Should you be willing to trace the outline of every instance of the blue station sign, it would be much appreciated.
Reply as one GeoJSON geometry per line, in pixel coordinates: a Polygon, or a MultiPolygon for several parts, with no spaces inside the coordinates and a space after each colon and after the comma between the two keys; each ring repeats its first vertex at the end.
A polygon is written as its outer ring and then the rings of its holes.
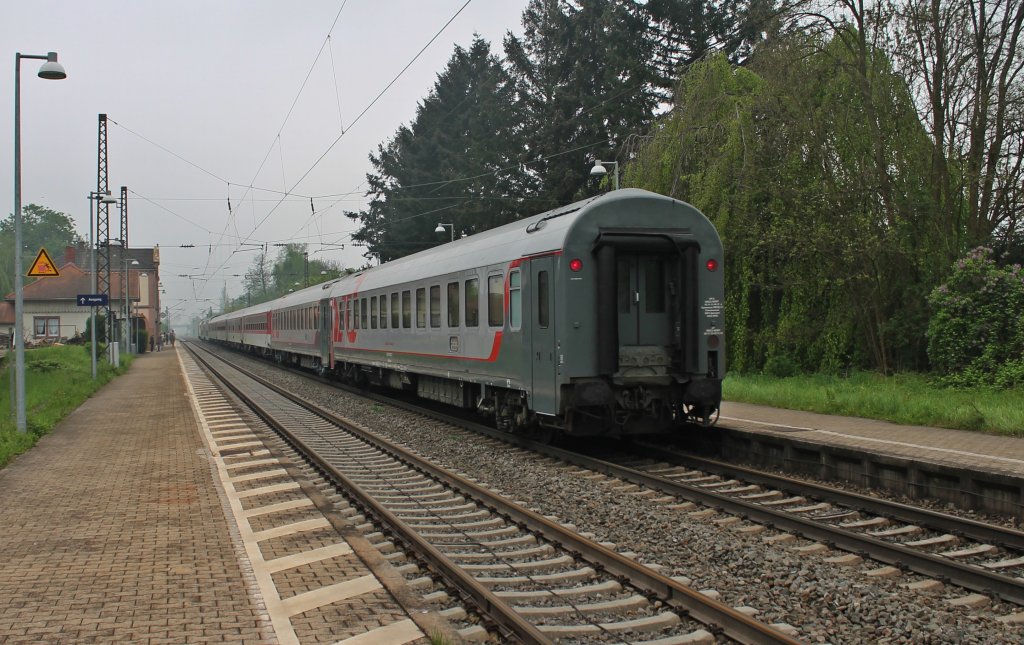
{"type": "Polygon", "coordinates": [[[108,294],[79,294],[76,298],[78,306],[108,306],[108,294]]]}

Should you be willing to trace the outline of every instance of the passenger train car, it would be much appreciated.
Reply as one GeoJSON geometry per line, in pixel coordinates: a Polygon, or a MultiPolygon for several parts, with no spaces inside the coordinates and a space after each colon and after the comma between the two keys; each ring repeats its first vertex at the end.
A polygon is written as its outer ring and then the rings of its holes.
{"type": "Polygon", "coordinates": [[[575,203],[293,293],[276,300],[212,318],[201,326],[201,337],[309,368],[351,383],[380,385],[415,392],[418,396],[487,414],[506,430],[555,429],[569,435],[621,435],[662,431],[687,422],[710,423],[718,412],[725,369],[723,303],[723,248],[711,222],[691,205],[643,190],[625,189],[575,203]]]}

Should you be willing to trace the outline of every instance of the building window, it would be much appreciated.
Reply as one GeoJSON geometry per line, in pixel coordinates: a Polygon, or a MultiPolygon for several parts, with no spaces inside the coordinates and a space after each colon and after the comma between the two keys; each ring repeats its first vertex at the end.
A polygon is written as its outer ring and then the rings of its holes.
{"type": "Polygon", "coordinates": [[[39,337],[55,338],[60,336],[60,321],[59,317],[34,317],[34,336],[39,337]]]}

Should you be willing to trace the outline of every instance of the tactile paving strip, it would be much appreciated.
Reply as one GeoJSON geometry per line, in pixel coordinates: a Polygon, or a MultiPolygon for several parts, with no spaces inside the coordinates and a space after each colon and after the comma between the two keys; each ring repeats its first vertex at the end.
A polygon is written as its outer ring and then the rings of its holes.
{"type": "Polygon", "coordinates": [[[178,353],[194,410],[217,473],[226,507],[230,510],[229,521],[233,520],[256,585],[252,592],[259,595],[279,640],[282,644],[312,642],[399,644],[426,638],[416,624],[402,610],[321,513],[292,478],[281,461],[272,455],[225,395],[187,354],[178,353]],[[348,619],[313,620],[316,613],[332,606],[348,619]]]}

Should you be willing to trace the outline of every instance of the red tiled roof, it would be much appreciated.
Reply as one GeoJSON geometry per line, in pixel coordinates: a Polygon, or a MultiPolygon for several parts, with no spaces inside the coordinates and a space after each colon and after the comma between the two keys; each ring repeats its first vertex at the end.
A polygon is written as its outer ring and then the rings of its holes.
{"type": "MultiPolygon", "coordinates": [[[[74,264],[69,263],[59,268],[60,276],[40,278],[24,286],[23,297],[25,301],[65,300],[74,300],[78,294],[89,294],[93,293],[90,273],[84,271],[74,264]]],[[[120,272],[112,273],[109,293],[112,299],[121,299],[123,292],[122,288],[123,276],[120,272]]],[[[137,297],[139,286],[139,271],[133,270],[129,272],[129,292],[133,299],[137,297]]],[[[6,295],[6,301],[13,301],[15,296],[13,292],[6,295]]]]}

